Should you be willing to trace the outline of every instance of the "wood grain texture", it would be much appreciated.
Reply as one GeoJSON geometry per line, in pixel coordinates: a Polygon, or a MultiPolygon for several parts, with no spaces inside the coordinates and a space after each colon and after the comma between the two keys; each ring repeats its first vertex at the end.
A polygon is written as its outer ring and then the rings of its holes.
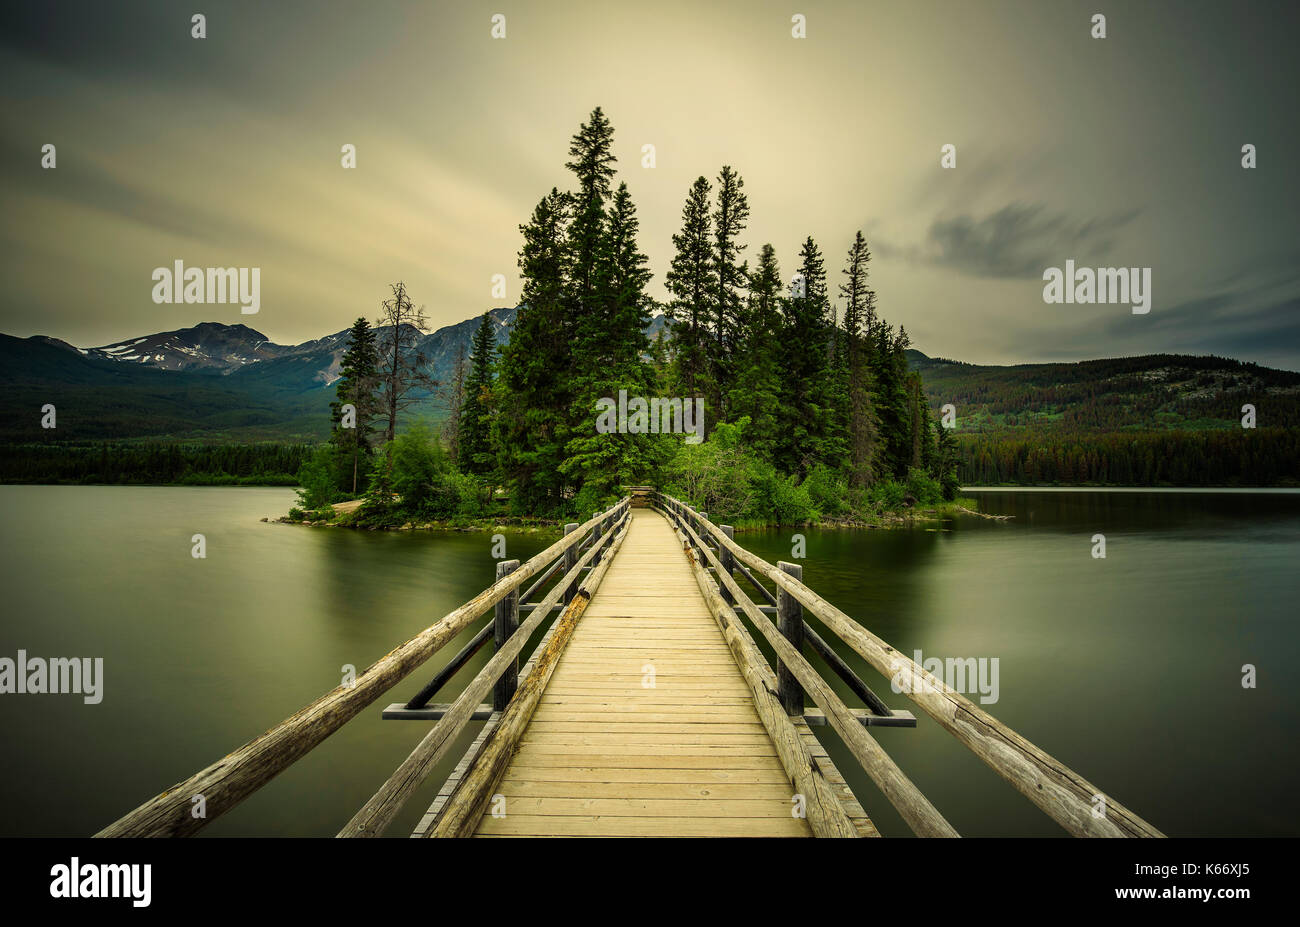
{"type": "MultiPolygon", "coordinates": [[[[695,582],[692,569],[670,524],[654,511],[633,508],[627,534],[561,655],[491,795],[495,800],[480,810],[473,829],[480,836],[812,836],[809,820],[792,815],[796,793],[739,666],[695,582]]],[[[872,835],[876,832],[854,801],[861,818],[840,826],[842,836],[872,835]]],[[[806,727],[792,737],[812,756],[804,734],[816,741],[806,727]]],[[[827,778],[827,796],[845,816],[841,803],[829,796],[837,782],[827,778]]],[[[442,833],[457,833],[449,823],[442,833]]]]}

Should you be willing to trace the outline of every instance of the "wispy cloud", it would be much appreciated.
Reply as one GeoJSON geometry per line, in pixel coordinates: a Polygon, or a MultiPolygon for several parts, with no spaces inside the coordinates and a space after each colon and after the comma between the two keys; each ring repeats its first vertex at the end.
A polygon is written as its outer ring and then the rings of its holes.
{"type": "Polygon", "coordinates": [[[1097,262],[1112,252],[1118,233],[1139,215],[1139,209],[1113,215],[1079,219],[1052,212],[1043,204],[1012,202],[993,212],[978,217],[967,214],[934,218],[923,242],[910,245],[878,242],[877,247],[882,256],[947,267],[969,275],[992,278],[1039,278],[1045,267],[1056,265],[1068,257],[1097,262]]]}

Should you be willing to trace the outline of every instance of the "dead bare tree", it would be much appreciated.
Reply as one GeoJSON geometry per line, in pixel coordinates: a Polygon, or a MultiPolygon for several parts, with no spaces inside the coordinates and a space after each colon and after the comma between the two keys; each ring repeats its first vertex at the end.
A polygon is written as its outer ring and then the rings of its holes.
{"type": "Polygon", "coordinates": [[[403,282],[390,285],[393,297],[383,301],[381,314],[376,324],[380,334],[379,404],[387,419],[385,441],[394,440],[399,413],[418,400],[417,391],[434,392],[439,384],[427,371],[429,360],[419,349],[419,339],[428,328],[424,307],[416,308],[411,301],[403,282]]]}

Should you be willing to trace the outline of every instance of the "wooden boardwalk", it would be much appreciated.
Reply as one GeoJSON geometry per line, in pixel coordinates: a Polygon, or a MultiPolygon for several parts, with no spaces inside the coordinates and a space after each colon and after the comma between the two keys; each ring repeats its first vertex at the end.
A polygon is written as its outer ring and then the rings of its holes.
{"type": "MultiPolygon", "coordinates": [[[[649,509],[634,509],[629,532],[563,654],[496,793],[504,797],[504,816],[485,813],[476,832],[482,836],[811,836],[807,821],[793,815],[793,790],[734,659],[697,586],[681,543],[666,519],[649,509]]],[[[875,829],[842,781],[830,776],[860,833],[875,836],[875,829]]],[[[813,733],[800,721],[802,736],[814,753],[825,756],[813,733]]]]}
{"type": "Polygon", "coordinates": [[[867,731],[874,726],[915,727],[916,717],[885,705],[836,649],[845,648],[887,678],[902,673],[912,703],[1072,835],[1162,837],[1160,831],[1108,795],[1105,815],[1095,813],[1100,789],[919,666],[803,583],[800,564],[767,562],[735,542],[731,529],[652,487],[631,487],[622,500],[582,524],[566,524],[564,537],[526,561],[498,561],[495,582],[374,662],[349,684],[338,686],[247,743],[136,807],[97,833],[99,837],[188,836],[252,795],[452,642],[463,644],[407,702],[388,705],[383,718],[433,724],[402,762],[337,834],[349,838],[381,836],[443,758],[450,758],[473,719],[486,720],[413,833],[417,837],[659,836],[878,836],[877,831],[808,724],[817,723],[869,779],[917,837],[956,837],[956,830],[867,731]],[[495,652],[449,704],[431,701],[490,642],[495,652]],[[850,708],[802,651],[806,646],[867,708],[850,708]],[[538,631],[542,638],[521,670],[517,663],[538,631]],[[190,800],[205,795],[207,815],[195,818],[190,800]],[[763,639],[775,657],[763,656],[757,640],[763,639]]]}

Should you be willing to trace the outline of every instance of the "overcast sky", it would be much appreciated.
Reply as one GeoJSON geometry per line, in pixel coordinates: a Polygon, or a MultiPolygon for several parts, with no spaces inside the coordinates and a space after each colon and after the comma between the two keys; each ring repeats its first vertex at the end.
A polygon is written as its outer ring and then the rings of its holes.
{"type": "Polygon", "coordinates": [[[1162,352],[1213,353],[1300,370],[1300,259],[1297,103],[1300,4],[1048,2],[515,2],[62,2],[7,2],[0,45],[4,304],[0,332],[50,335],[87,347],[208,320],[247,324],[286,344],[344,329],[358,314],[375,318],[388,282],[403,279],[436,328],[517,301],[518,228],[547,189],[570,183],[563,165],[570,136],[597,104],[612,120],[620,171],[638,207],[658,297],[689,182],[728,163],[742,174],[751,205],[747,257],[770,240],[788,279],[805,235],[821,244],[834,285],[855,229],[867,234],[880,309],[925,353],[981,363],[1011,363],[1162,352]],[[179,259],[188,265],[261,267],[261,312],[242,316],[237,305],[154,305],[151,271],[179,259]],[[1082,266],[1151,267],[1151,312],[1135,316],[1126,305],[1045,305],[1042,271],[1070,259],[1082,266]],[[193,11],[207,14],[207,39],[190,38],[193,11]],[[57,169],[40,169],[43,144],[57,145],[57,169]],[[340,167],[342,144],[357,145],[357,169],[340,167]],[[940,168],[941,145],[956,145],[957,169],[940,168]],[[1107,38],[1091,38],[1093,13],[1107,14],[1107,38]],[[1243,170],[1241,146],[1257,145],[1258,168],[1243,170]],[[505,14],[507,38],[492,40],[490,16],[505,14]],[[807,39],[791,38],[791,15],[806,15],[807,39]],[[507,298],[492,298],[491,276],[507,274],[507,298]],[[641,145],[656,145],[657,167],[641,167],[641,145]]]}

